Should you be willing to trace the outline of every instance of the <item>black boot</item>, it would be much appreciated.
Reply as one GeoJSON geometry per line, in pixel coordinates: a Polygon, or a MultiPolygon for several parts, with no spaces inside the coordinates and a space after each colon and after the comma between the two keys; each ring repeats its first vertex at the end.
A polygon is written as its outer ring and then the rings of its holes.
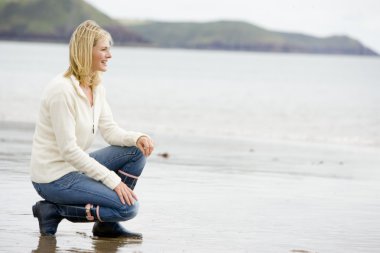
{"type": "Polygon", "coordinates": [[[142,234],[138,233],[131,232],[122,227],[118,222],[96,222],[93,227],[92,231],[94,236],[103,237],[108,237],[113,238],[118,237],[122,237],[130,239],[142,240],[143,237],[142,234]]]}
{"type": "Polygon", "coordinates": [[[93,222],[97,220],[98,220],[98,218],[96,214],[96,208],[94,208],[92,204],[88,204],[84,207],[80,206],[78,206],[58,205],[58,206],[60,210],[60,214],[66,219],[72,222],[76,223],[89,222],[93,222]]]}
{"type": "Polygon", "coordinates": [[[89,204],[85,207],[75,206],[59,205],[46,201],[38,201],[32,208],[34,217],[38,218],[40,231],[42,236],[49,235],[51,236],[55,234],[58,226],[62,219],[65,218],[72,222],[92,222],[97,220],[96,209],[89,204]]]}
{"type": "Polygon", "coordinates": [[[122,182],[126,184],[129,188],[133,190],[135,188],[138,178],[138,176],[135,176],[127,173],[121,170],[118,170],[117,175],[120,177],[122,182]]]}
{"type": "MultiPolygon", "coordinates": [[[[93,227],[92,231],[94,236],[105,237],[122,237],[139,240],[142,240],[142,234],[138,233],[131,232],[122,227],[118,222],[96,222],[93,227]]],[[[128,174],[121,170],[120,169],[117,173],[121,179],[129,188],[133,190],[134,189],[138,179],[138,177],[133,175],[128,174]]]]}
{"type": "Polygon", "coordinates": [[[41,235],[46,236],[51,236],[55,234],[57,230],[57,228],[59,224],[63,218],[60,214],[59,212],[59,208],[54,204],[46,201],[39,201],[32,207],[33,215],[34,217],[38,218],[39,223],[39,227],[41,235]]]}

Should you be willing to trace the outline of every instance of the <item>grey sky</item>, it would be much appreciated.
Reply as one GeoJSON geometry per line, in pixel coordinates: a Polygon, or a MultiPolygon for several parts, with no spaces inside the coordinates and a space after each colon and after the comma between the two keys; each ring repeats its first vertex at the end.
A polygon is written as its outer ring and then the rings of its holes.
{"type": "Polygon", "coordinates": [[[349,0],[289,0],[226,0],[222,1],[210,0],[166,0],[156,1],[140,0],[136,1],[124,0],[85,0],[110,16],[115,18],[138,19],[147,19],[173,21],[207,21],[225,19],[246,21],[270,29],[282,31],[299,32],[317,36],[326,36],[334,34],[341,35],[348,35],[357,39],[366,45],[380,53],[380,0],[363,0],[357,1],[349,0]]]}

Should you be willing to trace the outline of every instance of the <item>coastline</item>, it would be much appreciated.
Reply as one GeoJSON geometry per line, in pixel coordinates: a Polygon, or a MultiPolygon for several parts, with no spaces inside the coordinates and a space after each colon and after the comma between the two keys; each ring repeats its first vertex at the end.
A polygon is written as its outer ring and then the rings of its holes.
{"type": "MultiPolygon", "coordinates": [[[[154,155],[150,158],[136,189],[141,205],[139,215],[134,219],[123,224],[126,228],[144,233],[143,243],[135,243],[117,239],[104,240],[92,237],[90,223],[76,224],[65,221],[61,223],[55,238],[39,238],[37,219],[32,218],[31,205],[40,198],[35,192],[29,180],[28,166],[33,129],[30,125],[22,123],[0,123],[1,157],[0,168],[4,180],[0,187],[2,192],[1,200],[7,207],[0,209],[0,239],[2,243],[0,251],[13,252],[45,252],[53,249],[58,252],[179,252],[346,252],[376,252],[380,249],[378,224],[380,220],[379,181],[380,156],[377,149],[317,144],[255,141],[226,138],[199,138],[192,136],[153,136],[157,147],[154,155]],[[169,153],[167,160],[157,154],[169,153]]],[[[92,148],[102,147],[103,143],[98,140],[92,148]]]]}

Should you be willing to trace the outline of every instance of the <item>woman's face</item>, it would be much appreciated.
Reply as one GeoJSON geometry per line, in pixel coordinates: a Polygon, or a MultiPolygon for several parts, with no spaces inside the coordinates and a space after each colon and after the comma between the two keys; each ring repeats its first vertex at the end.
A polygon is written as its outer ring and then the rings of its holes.
{"type": "Polygon", "coordinates": [[[93,48],[92,53],[92,70],[93,72],[97,71],[101,71],[103,72],[107,71],[107,64],[108,60],[112,57],[110,50],[110,43],[108,39],[100,39],[93,48]]]}

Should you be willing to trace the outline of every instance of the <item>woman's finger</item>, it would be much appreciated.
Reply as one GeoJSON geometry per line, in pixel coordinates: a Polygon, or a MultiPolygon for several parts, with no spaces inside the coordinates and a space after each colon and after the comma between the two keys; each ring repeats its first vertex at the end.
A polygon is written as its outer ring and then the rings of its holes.
{"type": "Polygon", "coordinates": [[[143,143],[141,142],[143,141],[139,141],[137,145],[137,146],[143,154],[145,157],[146,155],[146,149],[143,143]]]}
{"type": "Polygon", "coordinates": [[[138,200],[137,196],[131,189],[131,194],[135,200],[138,200]]]}
{"type": "Polygon", "coordinates": [[[134,190],[130,189],[127,185],[126,187],[128,190],[131,203],[134,204],[134,203],[137,199],[138,201],[137,196],[133,191],[134,190]]]}
{"type": "Polygon", "coordinates": [[[149,151],[150,147],[148,142],[148,138],[143,138],[142,142],[143,142],[144,155],[147,156],[149,155],[149,151]]]}
{"type": "Polygon", "coordinates": [[[124,198],[122,193],[120,189],[115,189],[115,191],[117,194],[119,198],[123,205],[124,204],[125,204],[124,198]]]}
{"type": "Polygon", "coordinates": [[[151,146],[149,154],[150,156],[152,154],[154,150],[154,146],[151,146]]]}
{"type": "Polygon", "coordinates": [[[140,149],[144,156],[150,156],[154,149],[154,144],[152,140],[148,137],[147,136],[143,136],[139,138],[137,142],[137,147],[140,149]]]}
{"type": "Polygon", "coordinates": [[[135,200],[130,192],[129,194],[128,197],[129,195],[129,200],[132,206],[133,205],[134,205],[135,200]]]}
{"type": "Polygon", "coordinates": [[[153,151],[154,146],[153,143],[150,138],[145,138],[145,147],[144,147],[146,152],[145,153],[146,156],[149,156],[153,151]]]}
{"type": "Polygon", "coordinates": [[[132,205],[132,201],[131,203],[130,198],[129,194],[130,195],[128,191],[124,189],[122,190],[123,196],[123,197],[126,202],[129,206],[132,205]]]}
{"type": "Polygon", "coordinates": [[[148,156],[152,154],[150,153],[152,153],[154,149],[154,145],[151,139],[149,137],[148,140],[148,153],[147,151],[148,155],[147,153],[148,156]]]}

